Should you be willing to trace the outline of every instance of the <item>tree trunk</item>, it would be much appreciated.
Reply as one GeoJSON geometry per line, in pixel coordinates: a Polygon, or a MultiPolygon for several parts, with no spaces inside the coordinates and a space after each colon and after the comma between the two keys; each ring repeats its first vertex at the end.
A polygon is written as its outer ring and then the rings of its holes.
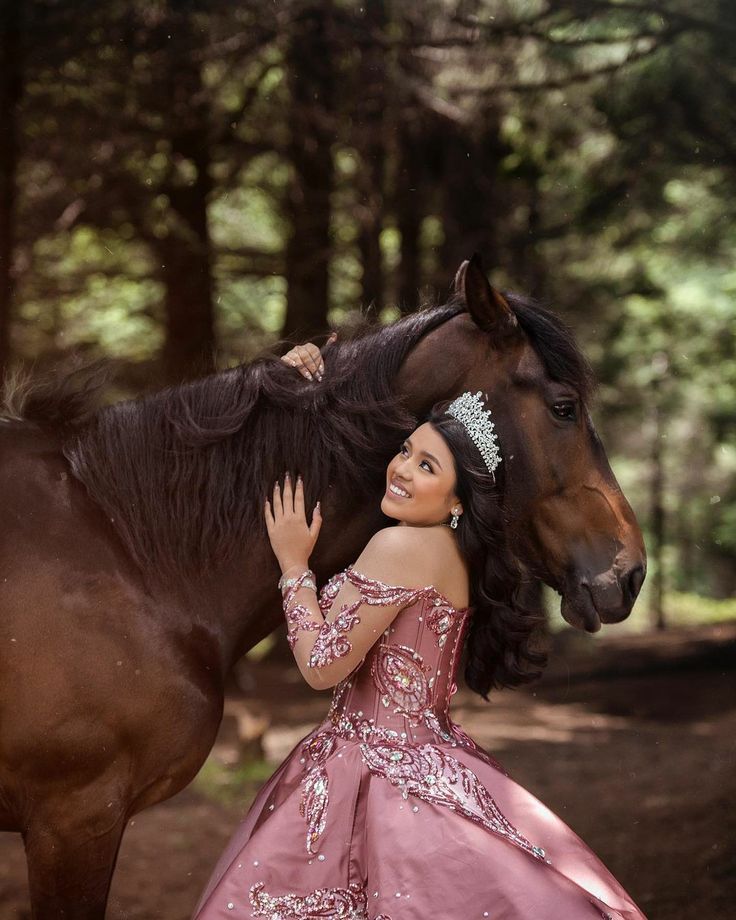
{"type": "Polygon", "coordinates": [[[499,226],[504,217],[504,211],[498,173],[504,150],[499,134],[498,118],[492,112],[486,124],[466,128],[448,123],[444,129],[446,149],[445,162],[443,214],[444,241],[441,258],[441,270],[452,278],[460,263],[478,251],[490,271],[500,262],[499,226]]]}
{"type": "Polygon", "coordinates": [[[379,45],[377,37],[386,33],[386,10],[384,0],[374,0],[365,7],[364,25],[369,39],[363,47],[360,68],[361,106],[359,131],[362,168],[358,177],[359,213],[359,244],[362,266],[362,302],[365,307],[372,303],[378,315],[384,304],[384,282],[380,236],[382,228],[384,183],[385,179],[385,125],[384,121],[386,80],[384,48],[379,45]]]}
{"type": "Polygon", "coordinates": [[[0,376],[8,365],[10,358],[10,337],[11,315],[14,293],[13,262],[15,239],[16,186],[18,157],[18,105],[21,100],[23,89],[21,53],[21,22],[22,0],[0,0],[0,122],[3,136],[0,145],[0,376]]]}
{"type": "Polygon", "coordinates": [[[400,240],[400,261],[398,269],[397,297],[399,307],[402,313],[411,313],[417,308],[419,301],[419,291],[421,284],[420,235],[423,210],[421,206],[422,196],[421,188],[422,182],[420,147],[415,129],[407,125],[400,135],[399,165],[395,195],[395,208],[400,240]]]}
{"type": "Polygon", "coordinates": [[[163,355],[165,377],[168,382],[175,382],[207,373],[214,368],[215,346],[211,270],[208,240],[205,234],[204,240],[173,236],[162,242],[157,249],[161,264],[160,270],[165,289],[166,336],[163,355]]]}
{"type": "Polygon", "coordinates": [[[506,243],[508,269],[514,278],[518,280],[526,293],[535,298],[542,299],[548,296],[546,267],[539,248],[539,232],[543,222],[541,209],[542,195],[540,188],[541,175],[538,169],[530,164],[526,164],[523,177],[527,215],[525,224],[506,243]]]}
{"type": "Polygon", "coordinates": [[[207,206],[212,186],[210,171],[209,118],[198,55],[203,41],[200,28],[195,21],[196,0],[180,0],[176,6],[170,0],[168,29],[175,28],[178,40],[174,47],[168,39],[163,46],[167,53],[169,96],[173,116],[170,136],[172,175],[164,189],[170,201],[169,234],[156,247],[161,258],[161,276],[165,285],[166,338],[163,355],[166,379],[175,381],[211,371],[214,367],[215,339],[211,253],[207,206]],[[189,181],[175,174],[178,164],[185,164],[194,173],[189,181]]]}
{"type": "Polygon", "coordinates": [[[287,207],[291,228],[286,254],[287,308],[282,335],[308,338],[326,331],[329,302],[329,269],[331,253],[331,197],[334,181],[332,146],[335,139],[333,49],[328,37],[331,20],[331,2],[306,3],[294,18],[287,56],[288,77],[291,99],[291,136],[288,148],[292,174],[287,207]]]}
{"type": "Polygon", "coordinates": [[[665,628],[664,597],[664,570],[665,519],[664,498],[664,471],[662,451],[662,440],[664,427],[661,403],[661,381],[656,377],[652,382],[652,398],[653,436],[651,456],[652,469],[650,506],[651,510],[651,536],[649,554],[653,564],[653,575],[650,605],[650,614],[652,625],[660,630],[665,628]]]}
{"type": "Polygon", "coordinates": [[[522,280],[527,284],[527,291],[533,298],[544,299],[546,292],[546,273],[539,251],[538,233],[542,224],[541,207],[541,195],[539,187],[539,179],[535,177],[529,188],[528,237],[529,241],[526,250],[527,270],[522,280]]]}

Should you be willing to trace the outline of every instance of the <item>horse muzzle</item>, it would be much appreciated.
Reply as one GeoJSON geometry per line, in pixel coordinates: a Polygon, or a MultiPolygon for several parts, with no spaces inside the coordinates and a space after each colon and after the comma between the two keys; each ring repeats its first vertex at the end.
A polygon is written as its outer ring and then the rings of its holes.
{"type": "Polygon", "coordinates": [[[561,613],[566,622],[575,628],[592,633],[599,631],[603,624],[613,624],[623,621],[630,615],[646,574],[646,562],[639,562],[618,573],[613,569],[594,578],[572,576],[562,590],[561,613]]]}

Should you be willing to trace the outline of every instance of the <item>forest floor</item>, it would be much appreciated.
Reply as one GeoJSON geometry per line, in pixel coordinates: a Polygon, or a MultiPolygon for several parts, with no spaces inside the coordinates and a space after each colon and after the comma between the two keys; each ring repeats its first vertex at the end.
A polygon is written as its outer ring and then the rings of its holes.
{"type": "MultiPolygon", "coordinates": [[[[732,920],[736,913],[736,623],[678,629],[656,634],[616,636],[612,629],[591,637],[570,631],[557,634],[549,668],[542,679],[528,689],[492,694],[490,705],[463,688],[454,698],[453,717],[485,748],[494,753],[514,778],[560,815],[602,859],[651,920],[732,920]]],[[[249,695],[231,694],[216,746],[196,781],[176,797],[131,819],[122,845],[109,904],[108,920],[187,920],[218,855],[243,814],[257,786],[289,750],[326,712],[329,696],[309,690],[293,667],[263,663],[248,667],[249,695]],[[242,733],[252,734],[261,719],[268,727],[263,737],[265,756],[243,763],[242,733]]],[[[25,860],[19,835],[0,834],[0,920],[28,918],[25,860]]]]}

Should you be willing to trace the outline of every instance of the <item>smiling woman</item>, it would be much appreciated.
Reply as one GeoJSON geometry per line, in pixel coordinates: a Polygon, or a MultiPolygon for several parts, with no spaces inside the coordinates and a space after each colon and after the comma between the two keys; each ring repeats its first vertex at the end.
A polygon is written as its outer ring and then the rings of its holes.
{"type": "Polygon", "coordinates": [[[451,514],[457,527],[457,520],[462,513],[462,504],[455,493],[457,479],[453,457],[445,441],[429,423],[421,424],[401,445],[398,453],[389,464],[387,471],[387,487],[380,508],[387,516],[395,518],[407,525],[426,526],[426,521],[443,522],[451,514]]]}
{"type": "Polygon", "coordinates": [[[302,676],[315,689],[335,687],[328,716],[294,748],[261,792],[215,868],[195,914],[196,920],[214,920],[225,916],[370,920],[401,920],[433,916],[461,920],[474,916],[556,920],[646,920],[625,890],[572,830],[512,778],[492,756],[477,746],[448,715],[466,633],[471,630],[466,678],[482,694],[497,679],[518,684],[536,674],[545,657],[528,646],[538,619],[498,600],[515,574],[506,569],[495,471],[501,460],[493,424],[480,396],[466,392],[455,400],[437,403],[387,464],[381,510],[397,523],[376,533],[355,562],[331,578],[319,593],[309,562],[323,524],[319,501],[307,521],[302,477],[276,482],[263,510],[269,539],[279,564],[289,643],[302,676]],[[495,655],[500,623],[506,637],[503,656],[495,655]],[[445,868],[456,852],[460,857],[451,874],[445,868]],[[449,849],[436,849],[436,841],[453,841],[449,849]]]}

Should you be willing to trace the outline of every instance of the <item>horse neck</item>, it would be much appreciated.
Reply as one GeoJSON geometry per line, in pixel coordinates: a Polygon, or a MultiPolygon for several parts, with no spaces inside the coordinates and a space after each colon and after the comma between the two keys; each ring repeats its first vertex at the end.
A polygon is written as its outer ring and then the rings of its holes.
{"type": "Polygon", "coordinates": [[[256,536],[236,557],[212,574],[177,584],[168,581],[152,586],[151,593],[168,612],[169,625],[180,640],[213,678],[223,683],[232,667],[243,654],[279,626],[283,619],[277,587],[279,568],[268,541],[256,536]]]}
{"type": "Polygon", "coordinates": [[[408,409],[418,418],[424,417],[434,403],[458,394],[470,363],[469,358],[478,347],[478,329],[466,313],[461,313],[427,333],[408,353],[395,379],[395,389],[403,398],[408,409]]]}

